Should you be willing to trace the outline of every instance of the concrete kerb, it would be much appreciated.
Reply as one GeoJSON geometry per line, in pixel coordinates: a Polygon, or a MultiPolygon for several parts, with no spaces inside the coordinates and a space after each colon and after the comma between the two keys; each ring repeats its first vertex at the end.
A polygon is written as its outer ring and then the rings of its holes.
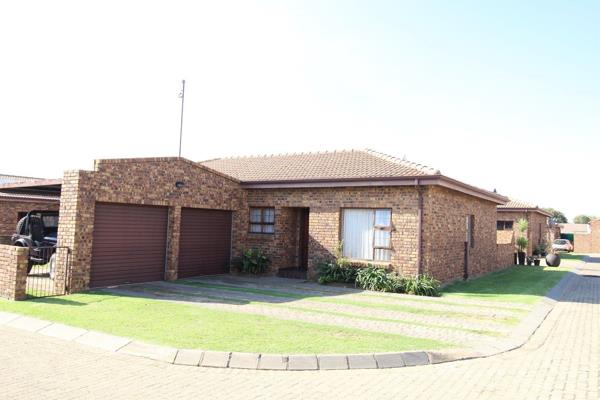
{"type": "MultiPolygon", "coordinates": [[[[455,349],[436,351],[417,351],[390,353],[335,355],[286,355],[178,349],[139,342],[127,338],[96,332],[12,313],[0,312],[0,324],[14,328],[45,335],[113,352],[141,357],[178,365],[220,368],[292,371],[313,370],[378,369],[417,366],[488,357],[514,350],[523,346],[537,330],[557,303],[562,297],[577,273],[569,272],[547,294],[516,328],[511,335],[493,347],[489,346],[472,349],[455,349]]],[[[576,271],[587,259],[576,266],[576,271]]]]}

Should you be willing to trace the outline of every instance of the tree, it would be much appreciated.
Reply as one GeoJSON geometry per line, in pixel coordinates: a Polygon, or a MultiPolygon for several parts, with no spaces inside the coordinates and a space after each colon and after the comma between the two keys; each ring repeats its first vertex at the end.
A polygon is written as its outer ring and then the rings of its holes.
{"type": "Polygon", "coordinates": [[[551,214],[552,214],[552,219],[553,219],[555,223],[568,223],[568,220],[565,215],[561,212],[552,208],[546,208],[543,210],[551,214]]]}
{"type": "Polygon", "coordinates": [[[587,224],[591,221],[595,219],[596,219],[596,217],[587,215],[577,215],[576,217],[575,215],[573,222],[577,224],[587,224]]]}

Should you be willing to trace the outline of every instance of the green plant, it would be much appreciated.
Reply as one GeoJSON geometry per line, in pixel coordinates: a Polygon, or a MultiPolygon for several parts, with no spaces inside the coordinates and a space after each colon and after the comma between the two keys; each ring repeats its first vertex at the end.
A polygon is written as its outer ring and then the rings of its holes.
{"type": "Polygon", "coordinates": [[[517,247],[520,252],[524,252],[528,245],[528,240],[526,237],[522,236],[521,236],[517,238],[516,243],[517,247]]]}
{"type": "Polygon", "coordinates": [[[264,273],[267,269],[270,262],[269,258],[259,249],[253,248],[243,250],[241,262],[241,271],[245,273],[256,274],[264,273]]]}
{"type": "Polygon", "coordinates": [[[523,233],[528,230],[529,225],[528,221],[526,219],[522,218],[517,221],[517,225],[518,229],[521,233],[523,233]]]}
{"type": "Polygon", "coordinates": [[[355,280],[357,272],[356,268],[351,267],[349,264],[342,262],[341,264],[338,259],[334,261],[325,261],[317,264],[316,269],[318,276],[318,283],[325,284],[335,282],[353,283],[355,280]]]}
{"type": "Polygon", "coordinates": [[[403,280],[396,274],[387,272],[385,269],[369,265],[367,267],[361,268],[358,270],[355,281],[357,287],[368,290],[387,292],[401,292],[403,289],[403,280]]]}
{"type": "Polygon", "coordinates": [[[430,275],[425,274],[415,277],[403,278],[403,288],[406,293],[415,295],[426,296],[438,297],[441,295],[440,291],[441,283],[430,275]]]}

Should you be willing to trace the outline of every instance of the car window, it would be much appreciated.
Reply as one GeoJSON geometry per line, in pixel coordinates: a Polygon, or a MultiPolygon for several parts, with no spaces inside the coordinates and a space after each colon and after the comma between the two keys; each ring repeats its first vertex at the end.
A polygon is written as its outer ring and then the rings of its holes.
{"type": "Polygon", "coordinates": [[[57,228],[58,224],[59,216],[55,215],[45,215],[41,218],[43,218],[43,222],[45,227],[48,228],[57,228]]]}

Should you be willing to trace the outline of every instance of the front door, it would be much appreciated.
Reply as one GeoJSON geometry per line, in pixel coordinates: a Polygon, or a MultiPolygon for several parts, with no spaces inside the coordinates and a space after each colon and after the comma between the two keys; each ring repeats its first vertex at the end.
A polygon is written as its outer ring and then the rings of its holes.
{"type": "Polygon", "coordinates": [[[299,210],[299,253],[299,267],[302,269],[308,269],[308,255],[309,233],[309,208],[303,208],[299,210]]]}

